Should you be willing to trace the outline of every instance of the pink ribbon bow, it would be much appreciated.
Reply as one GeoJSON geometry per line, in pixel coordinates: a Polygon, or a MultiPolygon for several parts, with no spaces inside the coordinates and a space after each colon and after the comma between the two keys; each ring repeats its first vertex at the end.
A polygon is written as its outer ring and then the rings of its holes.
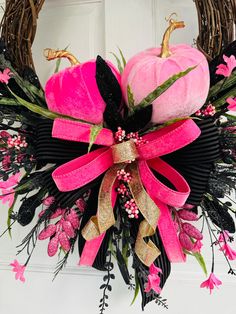
{"type": "MultiPolygon", "coordinates": [[[[183,262],[186,258],[179,242],[176,230],[168,206],[182,207],[190,194],[190,190],[189,186],[185,180],[176,170],[161,159],[159,157],[173,152],[191,143],[200,135],[201,131],[192,119],[179,121],[143,136],[143,139],[148,141],[144,144],[136,147],[138,154],[137,160],[140,176],[142,183],[150,197],[156,204],[160,210],[160,216],[158,222],[158,227],[160,235],[168,257],[171,262],[183,262]],[[156,171],[169,180],[174,186],[176,190],[171,189],[158,180],[153,174],[152,170],[156,171]]],[[[52,175],[55,182],[59,190],[63,192],[75,190],[89,183],[113,166],[114,162],[113,155],[114,139],[113,134],[110,129],[102,128],[96,139],[94,144],[105,146],[66,163],[55,170],[52,175]]],[[[52,133],[53,137],[66,140],[89,143],[91,127],[91,125],[74,121],[59,118],[54,121],[52,133]]],[[[80,260],[80,265],[92,265],[95,259],[106,232],[91,240],[86,241],[80,260]]],[[[116,199],[115,190],[113,187],[112,204],[114,205],[116,199]]]]}

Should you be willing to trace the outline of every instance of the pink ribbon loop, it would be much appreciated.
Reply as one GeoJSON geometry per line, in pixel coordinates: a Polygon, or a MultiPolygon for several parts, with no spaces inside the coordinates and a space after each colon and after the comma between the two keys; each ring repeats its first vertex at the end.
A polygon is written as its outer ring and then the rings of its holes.
{"type": "Polygon", "coordinates": [[[65,192],[74,190],[79,188],[87,184],[95,179],[100,175],[110,168],[113,164],[112,152],[110,148],[100,148],[88,154],[84,155],[69,162],[59,167],[54,171],[52,175],[53,179],[57,186],[60,191],[65,192]]]}
{"type": "Polygon", "coordinates": [[[144,136],[143,135],[143,139],[147,141],[147,143],[138,147],[139,157],[140,159],[147,160],[162,156],[173,152],[177,150],[186,146],[192,142],[199,136],[201,132],[200,130],[193,120],[189,119],[187,120],[182,120],[153,132],[152,132],[144,136]]]}
{"type": "MultiPolygon", "coordinates": [[[[90,139],[90,133],[92,128],[91,124],[84,123],[77,121],[68,120],[68,119],[57,118],[54,121],[52,132],[52,137],[58,138],[71,141],[82,142],[89,143],[90,139]]],[[[94,144],[105,146],[110,146],[114,143],[113,134],[111,130],[104,128],[102,128],[95,140],[94,144]]]]}
{"type": "MultiPolygon", "coordinates": [[[[190,193],[190,189],[187,183],[181,175],[172,167],[158,157],[175,151],[191,143],[200,135],[201,131],[192,119],[180,121],[146,135],[142,138],[148,142],[137,147],[138,155],[137,161],[139,169],[141,180],[150,196],[160,209],[160,218],[158,222],[158,228],[166,251],[170,261],[175,262],[185,261],[185,256],[180,245],[175,227],[171,217],[168,205],[178,207],[183,206],[190,193]],[[172,190],[159,181],[153,174],[151,169],[155,170],[166,178],[175,186],[176,190],[172,190]]],[[[110,168],[114,164],[111,147],[114,143],[111,131],[107,129],[102,129],[96,139],[95,143],[109,147],[98,149],[90,153],[75,159],[61,166],[54,171],[52,176],[57,186],[60,191],[70,191],[81,187],[92,181],[110,168]]],[[[53,129],[53,137],[74,141],[89,142],[91,126],[80,122],[63,119],[55,119],[53,129]]],[[[86,242],[81,258],[80,264],[92,265],[99,249],[105,234],[103,234],[92,240],[86,242]]]]}
{"type": "Polygon", "coordinates": [[[165,248],[166,253],[170,261],[175,262],[184,262],[186,258],[184,254],[181,246],[178,239],[176,230],[173,222],[171,217],[169,209],[167,205],[179,207],[183,206],[188,197],[190,192],[190,188],[185,180],[175,169],[159,158],[147,161],[139,161],[139,168],[142,181],[148,193],[159,208],[160,210],[160,216],[158,222],[158,227],[163,244],[165,248]],[[176,191],[169,188],[156,178],[151,170],[152,169],[158,172],[170,181],[176,188],[176,191]]]}

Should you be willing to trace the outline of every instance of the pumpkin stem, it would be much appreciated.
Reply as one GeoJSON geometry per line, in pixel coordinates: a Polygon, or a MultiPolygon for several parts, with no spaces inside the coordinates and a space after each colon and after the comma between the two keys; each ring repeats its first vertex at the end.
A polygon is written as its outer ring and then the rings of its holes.
{"type": "Polygon", "coordinates": [[[162,43],[162,47],[160,57],[162,58],[166,58],[170,56],[171,54],[169,47],[169,42],[171,33],[176,29],[180,28],[184,28],[185,26],[184,22],[182,21],[177,21],[173,19],[170,19],[169,22],[169,26],[165,32],[163,38],[162,43]]]}
{"type": "Polygon", "coordinates": [[[74,55],[69,52],[65,50],[56,50],[48,48],[46,49],[44,49],[44,55],[45,57],[48,61],[53,60],[59,58],[67,58],[70,62],[72,66],[76,65],[80,63],[74,55]]]}

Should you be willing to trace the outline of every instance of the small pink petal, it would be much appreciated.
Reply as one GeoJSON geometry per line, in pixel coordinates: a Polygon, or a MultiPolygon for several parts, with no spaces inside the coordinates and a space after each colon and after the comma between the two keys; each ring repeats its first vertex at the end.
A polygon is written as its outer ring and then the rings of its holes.
{"type": "Polygon", "coordinates": [[[234,98],[234,99],[230,97],[226,99],[226,102],[230,105],[226,108],[231,111],[236,111],[236,98],[234,98]]]}
{"type": "Polygon", "coordinates": [[[218,244],[219,243],[223,242],[224,243],[228,241],[229,241],[230,237],[229,232],[226,230],[224,230],[224,231],[220,233],[218,240],[218,244]]]}
{"type": "Polygon", "coordinates": [[[38,238],[40,240],[44,240],[51,237],[55,233],[57,228],[56,225],[52,224],[49,225],[39,233],[38,238]]]}
{"type": "Polygon", "coordinates": [[[223,250],[226,256],[227,256],[229,260],[236,260],[236,251],[234,251],[226,242],[220,249],[222,252],[223,250]]]}
{"type": "Polygon", "coordinates": [[[183,223],[182,225],[183,231],[191,237],[197,240],[202,240],[203,238],[203,236],[201,232],[195,227],[189,223],[183,223]]]}
{"type": "Polygon", "coordinates": [[[67,236],[65,232],[61,232],[59,235],[59,242],[61,246],[65,251],[69,251],[71,246],[67,236]]]}
{"type": "Polygon", "coordinates": [[[48,247],[48,251],[47,249],[48,254],[51,258],[53,256],[57,253],[59,246],[59,239],[57,233],[49,242],[48,247]]]}
{"type": "Polygon", "coordinates": [[[72,224],[68,221],[64,220],[62,223],[62,227],[66,234],[69,238],[74,238],[75,236],[74,228],[73,228],[72,224]]]}
{"type": "Polygon", "coordinates": [[[206,288],[210,290],[210,293],[212,293],[212,291],[215,287],[219,288],[217,287],[223,284],[222,283],[213,273],[211,273],[208,279],[201,284],[200,287],[202,288],[206,288]]]}
{"type": "Polygon", "coordinates": [[[181,246],[185,249],[189,251],[192,251],[194,247],[194,245],[191,240],[189,236],[190,235],[185,234],[187,233],[181,232],[179,234],[179,239],[181,246]]]}
{"type": "Polygon", "coordinates": [[[42,200],[42,203],[46,206],[50,206],[55,200],[56,199],[52,196],[50,196],[46,197],[46,198],[42,200]]]}
{"type": "Polygon", "coordinates": [[[75,230],[77,230],[79,227],[80,223],[77,213],[76,214],[75,210],[71,209],[70,213],[66,216],[66,220],[70,222],[75,230]]]}
{"type": "Polygon", "coordinates": [[[198,219],[198,215],[191,211],[184,209],[182,209],[178,211],[178,215],[181,219],[189,221],[197,221],[198,219]]]}

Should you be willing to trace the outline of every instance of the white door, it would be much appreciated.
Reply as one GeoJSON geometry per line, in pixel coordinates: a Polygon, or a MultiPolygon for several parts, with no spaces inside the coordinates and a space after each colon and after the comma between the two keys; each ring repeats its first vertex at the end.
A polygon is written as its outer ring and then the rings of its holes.
{"type": "MultiPolygon", "coordinates": [[[[165,18],[175,11],[186,23],[186,29],[176,31],[172,39],[172,43],[183,42],[192,44],[197,35],[197,17],[194,2],[187,0],[46,0],[39,19],[38,28],[33,51],[36,68],[43,84],[53,72],[56,63],[48,63],[43,56],[43,49],[49,47],[62,49],[66,47],[82,62],[95,57],[99,54],[115,62],[110,52],[117,52],[120,47],[127,59],[137,52],[150,47],[160,45],[162,35],[166,26],[165,18]]],[[[101,295],[99,288],[102,282],[102,274],[95,270],[77,267],[78,257],[76,253],[71,257],[67,266],[52,284],[53,268],[57,262],[57,258],[52,259],[47,256],[45,243],[39,243],[26,273],[26,284],[14,280],[14,276],[8,265],[15,257],[15,247],[23,237],[29,229],[14,228],[12,241],[6,236],[0,240],[0,308],[1,314],[30,314],[99,313],[98,306],[101,295]]],[[[168,300],[169,314],[195,314],[222,313],[231,314],[235,313],[234,304],[230,305],[235,292],[236,282],[230,277],[226,275],[227,269],[221,260],[216,264],[217,273],[223,282],[223,286],[210,297],[207,291],[199,289],[200,282],[204,280],[204,276],[196,263],[190,259],[187,264],[173,265],[172,274],[167,282],[162,295],[168,300]]],[[[141,313],[140,296],[133,306],[129,306],[134,295],[125,286],[118,271],[116,269],[116,279],[113,284],[113,290],[108,301],[109,307],[106,312],[114,314],[123,313],[141,313]]],[[[147,306],[145,312],[150,313],[165,311],[154,303],[147,306]]],[[[1,231],[5,226],[7,208],[1,205],[1,231]]],[[[63,62],[62,66],[68,66],[67,61],[63,62]]],[[[24,262],[24,256],[17,257],[24,262]]]]}

